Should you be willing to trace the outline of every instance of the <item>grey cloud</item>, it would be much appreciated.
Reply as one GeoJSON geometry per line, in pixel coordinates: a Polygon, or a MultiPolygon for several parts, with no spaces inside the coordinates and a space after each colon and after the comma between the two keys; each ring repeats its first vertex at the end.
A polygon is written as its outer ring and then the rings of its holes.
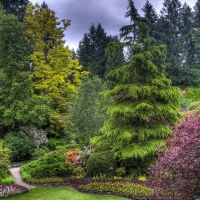
{"type": "MultiPolygon", "coordinates": [[[[64,39],[66,40],[66,44],[71,48],[77,48],[79,42],[83,37],[83,33],[88,32],[92,22],[96,27],[99,22],[107,33],[109,35],[114,35],[119,34],[119,29],[123,26],[129,23],[129,19],[125,19],[125,13],[127,12],[128,0],[56,0],[58,1],[52,0],[46,0],[45,2],[49,5],[50,9],[53,9],[56,13],[60,20],[63,19],[70,19],[72,22],[70,26],[65,33],[66,35],[64,39]]],[[[141,9],[147,0],[134,0],[134,3],[140,14],[142,15],[141,9]]],[[[154,6],[158,13],[159,13],[161,7],[164,0],[159,1],[157,0],[149,0],[154,6]]],[[[186,3],[192,7],[195,5],[196,0],[188,0],[186,3]]],[[[40,5],[44,0],[29,0],[34,3],[38,2],[40,5]]],[[[180,1],[185,2],[184,0],[180,1]]]]}

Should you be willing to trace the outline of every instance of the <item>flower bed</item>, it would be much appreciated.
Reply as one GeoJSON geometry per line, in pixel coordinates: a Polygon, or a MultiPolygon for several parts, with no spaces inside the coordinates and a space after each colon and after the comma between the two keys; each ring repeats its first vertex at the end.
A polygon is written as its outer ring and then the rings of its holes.
{"type": "Polygon", "coordinates": [[[136,184],[129,182],[113,182],[107,181],[109,182],[92,182],[88,184],[78,186],[78,189],[84,192],[96,193],[103,194],[109,194],[121,196],[130,197],[150,197],[153,195],[153,191],[152,189],[142,185],[136,184]]]}
{"type": "Polygon", "coordinates": [[[38,178],[40,179],[35,178],[31,178],[27,179],[27,181],[28,183],[37,184],[53,183],[64,183],[64,179],[59,177],[47,177],[45,178],[38,178]]]}
{"type": "Polygon", "coordinates": [[[15,196],[26,193],[29,191],[28,189],[22,186],[20,186],[16,184],[11,184],[13,185],[0,185],[0,199],[3,198],[12,197],[10,196],[15,196]]]}

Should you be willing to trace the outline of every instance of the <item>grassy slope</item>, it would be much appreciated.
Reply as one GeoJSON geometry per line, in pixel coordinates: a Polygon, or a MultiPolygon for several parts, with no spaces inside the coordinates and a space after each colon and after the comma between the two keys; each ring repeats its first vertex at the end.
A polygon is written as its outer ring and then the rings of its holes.
{"type": "Polygon", "coordinates": [[[14,197],[8,198],[8,200],[50,200],[98,200],[119,200],[124,198],[109,196],[107,196],[88,194],[78,192],[70,188],[64,187],[38,187],[36,188],[31,190],[30,192],[23,195],[16,196],[14,197]]]}

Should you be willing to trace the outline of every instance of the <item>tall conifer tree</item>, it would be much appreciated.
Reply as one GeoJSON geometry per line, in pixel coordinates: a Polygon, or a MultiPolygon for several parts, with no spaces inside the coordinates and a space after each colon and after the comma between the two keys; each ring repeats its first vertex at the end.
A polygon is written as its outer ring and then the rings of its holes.
{"type": "Polygon", "coordinates": [[[93,23],[89,29],[89,33],[85,33],[83,39],[79,42],[79,46],[77,52],[78,58],[80,63],[83,67],[83,69],[88,70],[92,76],[95,75],[99,76],[100,78],[104,78],[104,76],[106,69],[106,61],[105,50],[109,42],[115,41],[117,40],[116,36],[107,36],[107,34],[100,23],[99,23],[96,28],[93,23]]]}
{"type": "MultiPolygon", "coordinates": [[[[166,49],[164,45],[154,46],[153,43],[155,43],[154,39],[148,36],[148,28],[144,26],[143,21],[138,14],[137,17],[134,21],[137,25],[137,29],[134,29],[134,23],[130,26],[125,26],[136,32],[127,31],[127,33],[133,35],[132,41],[134,42],[131,47],[133,52],[130,58],[130,62],[112,71],[108,74],[108,78],[115,79],[117,84],[111,89],[107,90],[103,93],[105,98],[107,111],[109,118],[106,120],[102,129],[103,135],[94,138],[93,142],[99,145],[103,145],[108,142],[112,150],[119,159],[125,160],[131,158],[143,158],[157,151],[157,147],[163,143],[172,133],[170,126],[175,125],[178,121],[181,92],[179,88],[173,87],[171,85],[171,81],[165,77],[165,67],[164,63],[166,58],[166,49]]],[[[132,9],[130,6],[130,9],[127,13],[129,14],[132,9]]],[[[131,0],[128,3],[133,3],[131,0]]]]}
{"type": "Polygon", "coordinates": [[[158,16],[155,9],[154,9],[152,4],[147,0],[145,5],[143,6],[142,10],[144,13],[144,17],[148,19],[149,21],[149,35],[150,37],[154,37],[155,35],[155,33],[156,29],[155,31],[157,20],[158,20],[158,16]]]}
{"type": "Polygon", "coordinates": [[[171,79],[173,84],[176,85],[180,83],[179,81],[179,77],[181,73],[181,64],[182,60],[181,53],[181,41],[180,36],[181,32],[180,28],[181,24],[181,17],[180,13],[181,7],[181,2],[178,0],[165,0],[163,4],[163,7],[161,11],[161,18],[163,26],[162,25],[161,34],[166,34],[164,38],[163,36],[161,40],[164,45],[165,43],[167,47],[166,72],[167,76],[171,79]]]}

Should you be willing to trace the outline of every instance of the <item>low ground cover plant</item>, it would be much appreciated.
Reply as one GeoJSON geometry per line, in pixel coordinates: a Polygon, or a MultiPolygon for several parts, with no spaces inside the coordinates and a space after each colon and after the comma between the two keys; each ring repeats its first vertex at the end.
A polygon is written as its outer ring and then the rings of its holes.
{"type": "Polygon", "coordinates": [[[84,185],[81,185],[77,188],[81,190],[81,191],[88,192],[104,194],[110,194],[122,196],[131,197],[150,197],[153,195],[153,191],[152,189],[142,185],[136,184],[129,182],[111,182],[107,181],[109,182],[92,182],[88,184],[84,185]]]}

